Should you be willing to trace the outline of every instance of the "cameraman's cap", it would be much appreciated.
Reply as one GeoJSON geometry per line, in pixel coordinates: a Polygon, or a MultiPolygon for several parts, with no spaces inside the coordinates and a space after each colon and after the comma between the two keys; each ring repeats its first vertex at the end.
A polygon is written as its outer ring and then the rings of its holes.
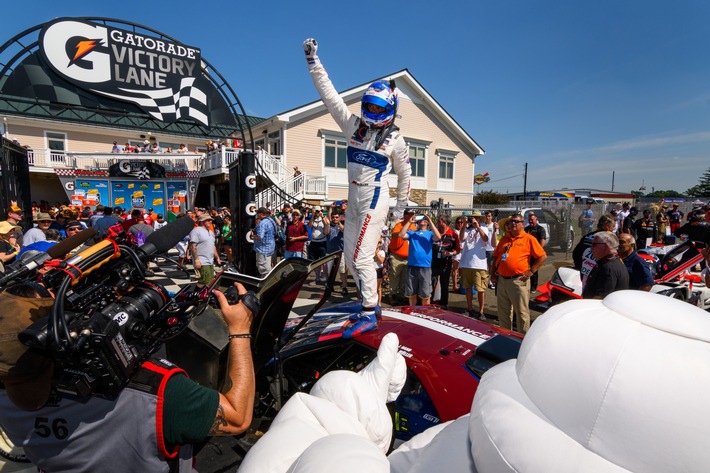
{"type": "Polygon", "coordinates": [[[21,409],[30,410],[37,410],[46,403],[50,395],[54,365],[51,359],[30,350],[18,340],[18,334],[27,328],[32,323],[49,314],[54,303],[53,298],[27,298],[14,295],[5,291],[0,296],[3,309],[0,313],[0,378],[11,401],[21,409]]]}
{"type": "Polygon", "coordinates": [[[213,219],[210,215],[205,213],[199,217],[198,221],[201,222],[209,220],[213,220],[213,219]]]}
{"type": "Polygon", "coordinates": [[[74,227],[78,227],[83,229],[83,225],[78,221],[75,220],[68,222],[65,225],[65,229],[69,229],[74,227]]]}

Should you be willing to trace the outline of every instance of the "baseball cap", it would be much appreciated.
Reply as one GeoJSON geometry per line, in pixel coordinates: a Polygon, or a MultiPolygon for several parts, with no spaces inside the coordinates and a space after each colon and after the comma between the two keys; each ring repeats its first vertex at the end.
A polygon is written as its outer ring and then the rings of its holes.
{"type": "Polygon", "coordinates": [[[213,220],[213,219],[210,215],[205,213],[199,217],[198,221],[201,222],[208,220],[213,220]]]}
{"type": "Polygon", "coordinates": [[[13,213],[22,213],[24,212],[20,207],[13,205],[8,208],[8,213],[12,212],[13,213]]]}
{"type": "Polygon", "coordinates": [[[83,227],[79,221],[73,220],[68,222],[65,225],[65,229],[73,228],[74,227],[78,227],[83,228],[83,227]]]}
{"type": "Polygon", "coordinates": [[[52,298],[21,297],[5,291],[0,294],[0,302],[4,309],[0,314],[0,379],[4,384],[9,398],[19,408],[27,410],[35,410],[43,406],[48,400],[51,389],[51,382],[54,370],[54,363],[50,358],[30,350],[17,339],[18,335],[32,323],[49,314],[54,303],[52,298]]]}
{"type": "Polygon", "coordinates": [[[321,206],[315,206],[314,209],[314,211],[322,211],[322,210],[321,206]]]}

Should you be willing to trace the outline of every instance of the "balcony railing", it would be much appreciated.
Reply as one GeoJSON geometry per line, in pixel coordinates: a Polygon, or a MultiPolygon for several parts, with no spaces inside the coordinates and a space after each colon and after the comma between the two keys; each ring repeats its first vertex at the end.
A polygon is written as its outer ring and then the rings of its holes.
{"type": "Polygon", "coordinates": [[[112,165],[124,159],[139,159],[153,162],[162,166],[168,171],[200,171],[204,158],[203,154],[160,153],[162,154],[146,153],[62,153],[49,150],[28,150],[28,161],[31,167],[48,169],[61,168],[92,170],[107,170],[112,165]]]}
{"type": "MultiPolygon", "coordinates": [[[[89,171],[108,170],[110,166],[124,159],[138,159],[151,161],[162,166],[168,171],[199,171],[204,174],[228,173],[229,165],[237,159],[242,149],[223,147],[205,154],[183,153],[86,153],[58,152],[51,150],[28,150],[28,161],[31,168],[53,169],[57,168],[91,170],[89,171]]],[[[271,155],[260,149],[256,154],[262,168],[284,193],[290,196],[294,202],[304,199],[321,200],[327,198],[327,178],[323,176],[309,176],[304,173],[293,177],[283,165],[282,157],[271,155]]],[[[262,191],[261,196],[256,198],[260,201],[278,201],[270,193],[262,191]]]]}

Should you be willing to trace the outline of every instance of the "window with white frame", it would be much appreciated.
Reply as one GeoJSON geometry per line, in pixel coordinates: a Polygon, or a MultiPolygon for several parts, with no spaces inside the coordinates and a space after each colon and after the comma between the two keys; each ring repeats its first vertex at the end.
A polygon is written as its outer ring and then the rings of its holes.
{"type": "Polygon", "coordinates": [[[409,156],[411,168],[411,177],[425,177],[425,164],[426,152],[427,148],[424,144],[409,143],[409,156]]]}
{"type": "Polygon", "coordinates": [[[324,143],[324,166],[327,168],[346,169],[347,165],[347,143],[345,139],[325,138],[324,143]]]}
{"type": "Polygon", "coordinates": [[[454,176],[454,160],[455,158],[453,154],[447,153],[439,152],[439,179],[453,180],[454,176]]]}
{"type": "Polygon", "coordinates": [[[51,153],[63,154],[66,150],[66,134],[58,132],[52,132],[46,131],[45,134],[47,142],[47,147],[51,153]]]}
{"type": "Polygon", "coordinates": [[[272,132],[268,134],[269,147],[269,151],[272,156],[279,156],[282,154],[281,137],[280,129],[279,131],[272,132]]]}

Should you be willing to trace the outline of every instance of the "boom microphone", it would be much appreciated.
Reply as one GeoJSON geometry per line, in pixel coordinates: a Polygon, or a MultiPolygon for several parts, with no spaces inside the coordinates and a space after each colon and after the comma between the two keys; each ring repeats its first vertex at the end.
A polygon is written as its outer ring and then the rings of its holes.
{"type": "Polygon", "coordinates": [[[170,223],[147,236],[144,244],[138,248],[144,255],[148,257],[156,253],[164,253],[173,248],[186,236],[194,229],[194,222],[189,216],[184,216],[170,223]]]}
{"type": "Polygon", "coordinates": [[[47,253],[52,259],[65,257],[64,256],[75,248],[83,244],[98,233],[96,229],[90,228],[66,238],[55,245],[54,245],[47,249],[47,253]]]}
{"type": "MultiPolygon", "coordinates": [[[[41,266],[50,259],[63,258],[68,252],[81,245],[97,234],[96,230],[92,228],[78,233],[67,238],[50,247],[44,252],[38,254],[22,262],[5,274],[0,281],[0,287],[10,281],[25,276],[41,266]]],[[[12,267],[8,265],[8,269],[12,267]]]]}

